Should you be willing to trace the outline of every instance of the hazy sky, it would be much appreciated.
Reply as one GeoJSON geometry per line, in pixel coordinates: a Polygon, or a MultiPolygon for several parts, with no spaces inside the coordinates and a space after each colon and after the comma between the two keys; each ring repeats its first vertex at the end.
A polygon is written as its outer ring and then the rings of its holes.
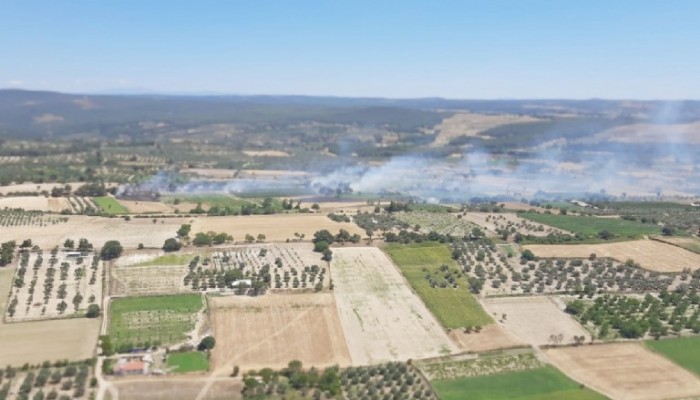
{"type": "Polygon", "coordinates": [[[700,99],[700,1],[589,0],[515,1],[381,1],[348,1],[254,0],[240,1],[122,0],[116,1],[0,0],[0,86],[80,92],[142,89],[161,92],[200,92],[402,97],[497,98],[625,98],[700,99]]]}

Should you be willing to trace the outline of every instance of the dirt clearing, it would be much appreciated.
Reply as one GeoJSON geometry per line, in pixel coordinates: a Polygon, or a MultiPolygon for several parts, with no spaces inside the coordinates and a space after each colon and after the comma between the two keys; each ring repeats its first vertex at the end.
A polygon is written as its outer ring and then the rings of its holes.
{"type": "Polygon", "coordinates": [[[264,234],[267,241],[284,241],[288,239],[292,240],[296,238],[295,233],[304,234],[307,239],[311,239],[316,231],[327,228],[331,233],[336,234],[341,229],[345,229],[352,234],[365,235],[364,231],[354,224],[350,223],[340,223],[330,220],[326,215],[314,214],[281,214],[277,215],[232,216],[220,217],[205,217],[196,219],[192,225],[192,233],[213,231],[226,233],[233,236],[235,241],[243,241],[247,233],[257,237],[258,234],[264,234]]]}
{"type": "Polygon", "coordinates": [[[353,364],[362,365],[392,360],[414,359],[449,354],[457,351],[456,347],[450,340],[437,321],[420,300],[410,289],[399,272],[384,253],[377,248],[366,247],[362,248],[334,248],[331,266],[332,276],[335,284],[334,293],[353,364]]]}
{"type": "Polygon", "coordinates": [[[621,343],[551,349],[545,351],[547,358],[557,367],[571,377],[587,386],[615,399],[626,400],[645,400],[675,398],[694,398],[700,395],[700,381],[696,376],[661,356],[646,349],[639,343],[621,343]]]}
{"type": "Polygon", "coordinates": [[[347,365],[351,362],[336,309],[335,301],[331,293],[313,293],[311,294],[270,294],[258,297],[235,296],[211,297],[209,301],[213,334],[217,339],[217,344],[211,356],[212,368],[217,374],[229,374],[233,365],[238,365],[244,370],[285,367],[291,360],[300,360],[307,366],[325,367],[335,365],[347,365]]]}
{"type": "Polygon", "coordinates": [[[593,253],[600,257],[610,257],[622,262],[632,259],[646,269],[661,272],[679,272],[686,268],[696,269],[700,267],[700,254],[694,253],[676,246],[652,240],[638,240],[632,241],[597,244],[565,245],[528,245],[523,248],[530,249],[537,257],[554,258],[587,258],[593,253]]]}
{"type": "Polygon", "coordinates": [[[449,332],[449,336],[458,347],[462,350],[472,352],[482,352],[500,349],[504,349],[525,346],[526,344],[508,332],[499,324],[490,324],[481,328],[480,332],[465,333],[463,330],[455,329],[449,332]]]}
{"type": "Polygon", "coordinates": [[[502,298],[490,298],[483,301],[484,308],[507,330],[519,339],[531,345],[545,345],[574,343],[574,336],[584,336],[588,341],[591,337],[580,325],[566,314],[548,297],[506,297],[502,298]]]}
{"type": "MultiPolygon", "coordinates": [[[[46,360],[56,361],[65,359],[72,360],[82,360],[92,357],[96,344],[100,323],[100,319],[75,318],[77,319],[57,320],[16,323],[6,323],[0,319],[0,343],[6,344],[0,347],[0,359],[3,365],[9,364],[16,366],[20,366],[26,363],[38,364],[46,360]]],[[[9,291],[14,273],[14,268],[0,269],[0,308],[3,314],[8,299],[6,295],[9,291]]]]}

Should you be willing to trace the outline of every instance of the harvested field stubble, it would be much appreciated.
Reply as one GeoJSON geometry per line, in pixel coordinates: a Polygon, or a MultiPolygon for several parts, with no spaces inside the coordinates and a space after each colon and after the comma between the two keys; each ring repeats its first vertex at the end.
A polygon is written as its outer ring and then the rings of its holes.
{"type": "Polygon", "coordinates": [[[695,398],[700,396],[700,381],[698,377],[678,366],[667,359],[646,349],[639,343],[626,343],[560,348],[545,350],[545,354],[550,361],[568,375],[589,387],[615,399],[628,400],[652,400],[666,398],[695,398]]]}
{"type": "Polygon", "coordinates": [[[304,365],[322,367],[337,365],[349,365],[350,359],[344,336],[337,313],[333,295],[329,293],[316,293],[312,294],[271,294],[259,297],[235,296],[210,297],[209,302],[213,335],[217,338],[217,344],[212,353],[212,370],[228,373],[235,364],[243,370],[286,367],[290,360],[301,360],[304,365]]]}
{"type": "Polygon", "coordinates": [[[676,246],[653,240],[638,240],[633,241],[597,244],[561,245],[528,245],[523,247],[532,251],[537,257],[554,258],[587,258],[591,254],[595,254],[599,257],[610,257],[622,262],[632,259],[646,269],[661,272],[680,272],[686,268],[696,269],[700,268],[700,254],[694,253],[676,246]]]}
{"type": "Polygon", "coordinates": [[[334,250],[334,256],[331,266],[335,286],[334,291],[338,304],[338,309],[346,336],[353,364],[363,365],[380,361],[397,360],[435,356],[455,352],[456,348],[449,339],[437,321],[413,293],[386,255],[376,248],[339,248],[334,250]]]}

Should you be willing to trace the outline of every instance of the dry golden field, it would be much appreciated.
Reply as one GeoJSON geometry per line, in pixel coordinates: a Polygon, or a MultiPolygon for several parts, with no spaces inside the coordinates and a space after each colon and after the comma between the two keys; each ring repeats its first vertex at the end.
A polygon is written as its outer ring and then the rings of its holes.
{"type": "Polygon", "coordinates": [[[553,301],[546,297],[503,297],[485,299],[482,303],[487,311],[507,330],[523,342],[533,345],[562,344],[574,343],[574,336],[583,336],[588,340],[590,336],[585,329],[560,309],[553,301]],[[552,334],[562,339],[553,340],[552,334]]]}
{"type": "Polygon", "coordinates": [[[340,223],[330,220],[326,215],[316,214],[281,214],[275,215],[230,216],[220,217],[204,217],[195,219],[192,225],[192,233],[213,231],[226,233],[233,236],[235,241],[243,241],[247,233],[256,237],[260,234],[264,234],[267,241],[283,241],[295,239],[295,233],[304,234],[306,240],[310,240],[315,232],[322,229],[328,229],[332,234],[337,234],[340,229],[346,229],[352,234],[364,235],[364,231],[352,223],[340,223]]]}
{"type": "Polygon", "coordinates": [[[653,240],[637,240],[631,241],[597,244],[555,245],[526,245],[523,249],[530,249],[537,257],[554,258],[588,258],[592,253],[599,257],[609,257],[622,262],[632,259],[646,269],[661,272],[679,272],[686,268],[695,269],[700,268],[700,254],[694,253],[676,246],[653,240]]]}
{"type": "Polygon", "coordinates": [[[599,392],[614,399],[625,400],[655,400],[659,399],[696,398],[700,397],[700,378],[658,354],[648,350],[638,343],[618,343],[614,344],[590,345],[544,350],[546,356],[555,366],[574,379],[599,392]]]}
{"type": "Polygon", "coordinates": [[[284,367],[292,360],[300,360],[307,366],[325,367],[335,365],[348,365],[350,360],[344,334],[340,324],[333,295],[327,292],[318,293],[288,294],[269,294],[257,297],[235,296],[210,297],[209,302],[212,331],[218,342],[211,356],[212,369],[217,374],[222,373],[229,374],[234,365],[238,365],[243,370],[284,367]]]}

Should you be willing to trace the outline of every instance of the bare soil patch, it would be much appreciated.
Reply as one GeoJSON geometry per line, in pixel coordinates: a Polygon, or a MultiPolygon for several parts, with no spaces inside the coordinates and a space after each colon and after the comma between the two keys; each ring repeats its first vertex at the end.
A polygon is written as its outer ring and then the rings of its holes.
{"type": "Polygon", "coordinates": [[[243,241],[247,233],[257,237],[258,234],[264,234],[267,241],[283,241],[296,239],[295,233],[304,234],[307,239],[312,238],[315,232],[322,229],[328,229],[333,235],[341,229],[346,229],[352,234],[364,235],[364,231],[354,224],[350,223],[340,223],[330,220],[326,215],[316,214],[281,214],[275,215],[235,216],[197,218],[192,225],[192,232],[224,232],[233,236],[235,241],[243,241]]]}
{"type": "Polygon", "coordinates": [[[639,343],[619,343],[613,344],[560,348],[545,350],[545,354],[552,363],[572,378],[612,398],[623,400],[645,400],[675,398],[694,398],[700,395],[700,381],[696,376],[661,356],[646,349],[639,343]]]}
{"type": "Polygon", "coordinates": [[[196,168],[190,168],[188,169],[183,169],[182,172],[185,173],[194,174],[203,177],[217,179],[231,179],[235,177],[239,170],[231,169],[218,169],[196,168]]]}
{"type": "MultiPolygon", "coordinates": [[[[13,323],[6,323],[0,319],[0,343],[6,344],[0,347],[0,359],[4,365],[9,364],[19,367],[25,363],[38,364],[46,360],[56,361],[65,359],[72,360],[83,360],[93,356],[100,325],[100,319],[75,318],[75,319],[13,323]]],[[[0,308],[3,314],[8,300],[5,294],[9,292],[15,268],[0,269],[0,308]]]]}
{"type": "Polygon", "coordinates": [[[17,208],[21,208],[27,211],[40,211],[44,212],[51,211],[49,207],[49,199],[42,196],[23,196],[21,197],[14,197],[0,198],[0,209],[9,208],[13,209],[17,208]]]}
{"type": "Polygon", "coordinates": [[[213,335],[217,338],[217,344],[212,354],[211,361],[215,373],[229,373],[234,365],[238,365],[243,370],[284,367],[292,360],[299,360],[308,366],[324,367],[334,365],[349,365],[350,359],[342,328],[339,320],[333,295],[329,293],[316,293],[312,294],[271,294],[260,297],[232,296],[210,298],[209,302],[213,335]]]}
{"type": "Polygon", "coordinates": [[[545,345],[574,343],[574,336],[584,336],[588,341],[590,337],[586,330],[561,310],[557,304],[547,297],[504,297],[502,298],[491,298],[483,300],[484,307],[502,326],[520,340],[532,345],[545,345]]]}
{"type": "Polygon", "coordinates": [[[653,240],[638,240],[632,241],[597,244],[563,245],[528,245],[523,247],[532,251],[537,257],[554,258],[558,257],[565,258],[586,258],[593,253],[600,257],[609,257],[622,262],[632,259],[646,269],[661,272],[679,272],[686,268],[696,269],[700,267],[700,254],[694,253],[676,246],[653,240]]]}
{"type": "Polygon", "coordinates": [[[483,327],[480,332],[476,332],[466,333],[462,330],[454,329],[449,332],[449,336],[456,345],[462,350],[470,352],[482,352],[501,349],[517,347],[526,345],[526,343],[518,339],[507,331],[499,324],[490,324],[483,327]]]}
{"type": "Polygon", "coordinates": [[[276,150],[243,150],[242,152],[246,155],[252,157],[289,157],[290,155],[288,152],[276,150]]]}
{"type": "MultiPolygon", "coordinates": [[[[196,398],[206,383],[207,377],[202,375],[178,376],[146,377],[115,379],[112,384],[118,389],[119,399],[132,400],[191,400],[196,398]]],[[[228,378],[218,378],[207,391],[204,400],[234,400],[241,399],[242,382],[236,379],[228,378]]]]}
{"type": "Polygon", "coordinates": [[[642,143],[666,143],[671,142],[679,144],[683,143],[696,144],[700,144],[700,121],[683,124],[633,124],[612,128],[595,135],[591,140],[595,142],[642,143]]]}
{"type": "Polygon", "coordinates": [[[367,247],[334,249],[331,271],[335,285],[334,293],[353,364],[364,365],[379,362],[422,358],[448,354],[456,352],[457,348],[450,340],[438,322],[416,295],[411,290],[399,272],[386,255],[379,248],[367,247]]]}
{"type": "Polygon", "coordinates": [[[457,113],[450,117],[445,119],[438,125],[434,129],[439,133],[432,145],[435,146],[443,146],[449,143],[453,139],[462,136],[477,136],[484,131],[498,126],[507,124],[538,121],[538,119],[528,116],[524,116],[505,114],[494,115],[473,113],[466,113],[457,113]]]}

